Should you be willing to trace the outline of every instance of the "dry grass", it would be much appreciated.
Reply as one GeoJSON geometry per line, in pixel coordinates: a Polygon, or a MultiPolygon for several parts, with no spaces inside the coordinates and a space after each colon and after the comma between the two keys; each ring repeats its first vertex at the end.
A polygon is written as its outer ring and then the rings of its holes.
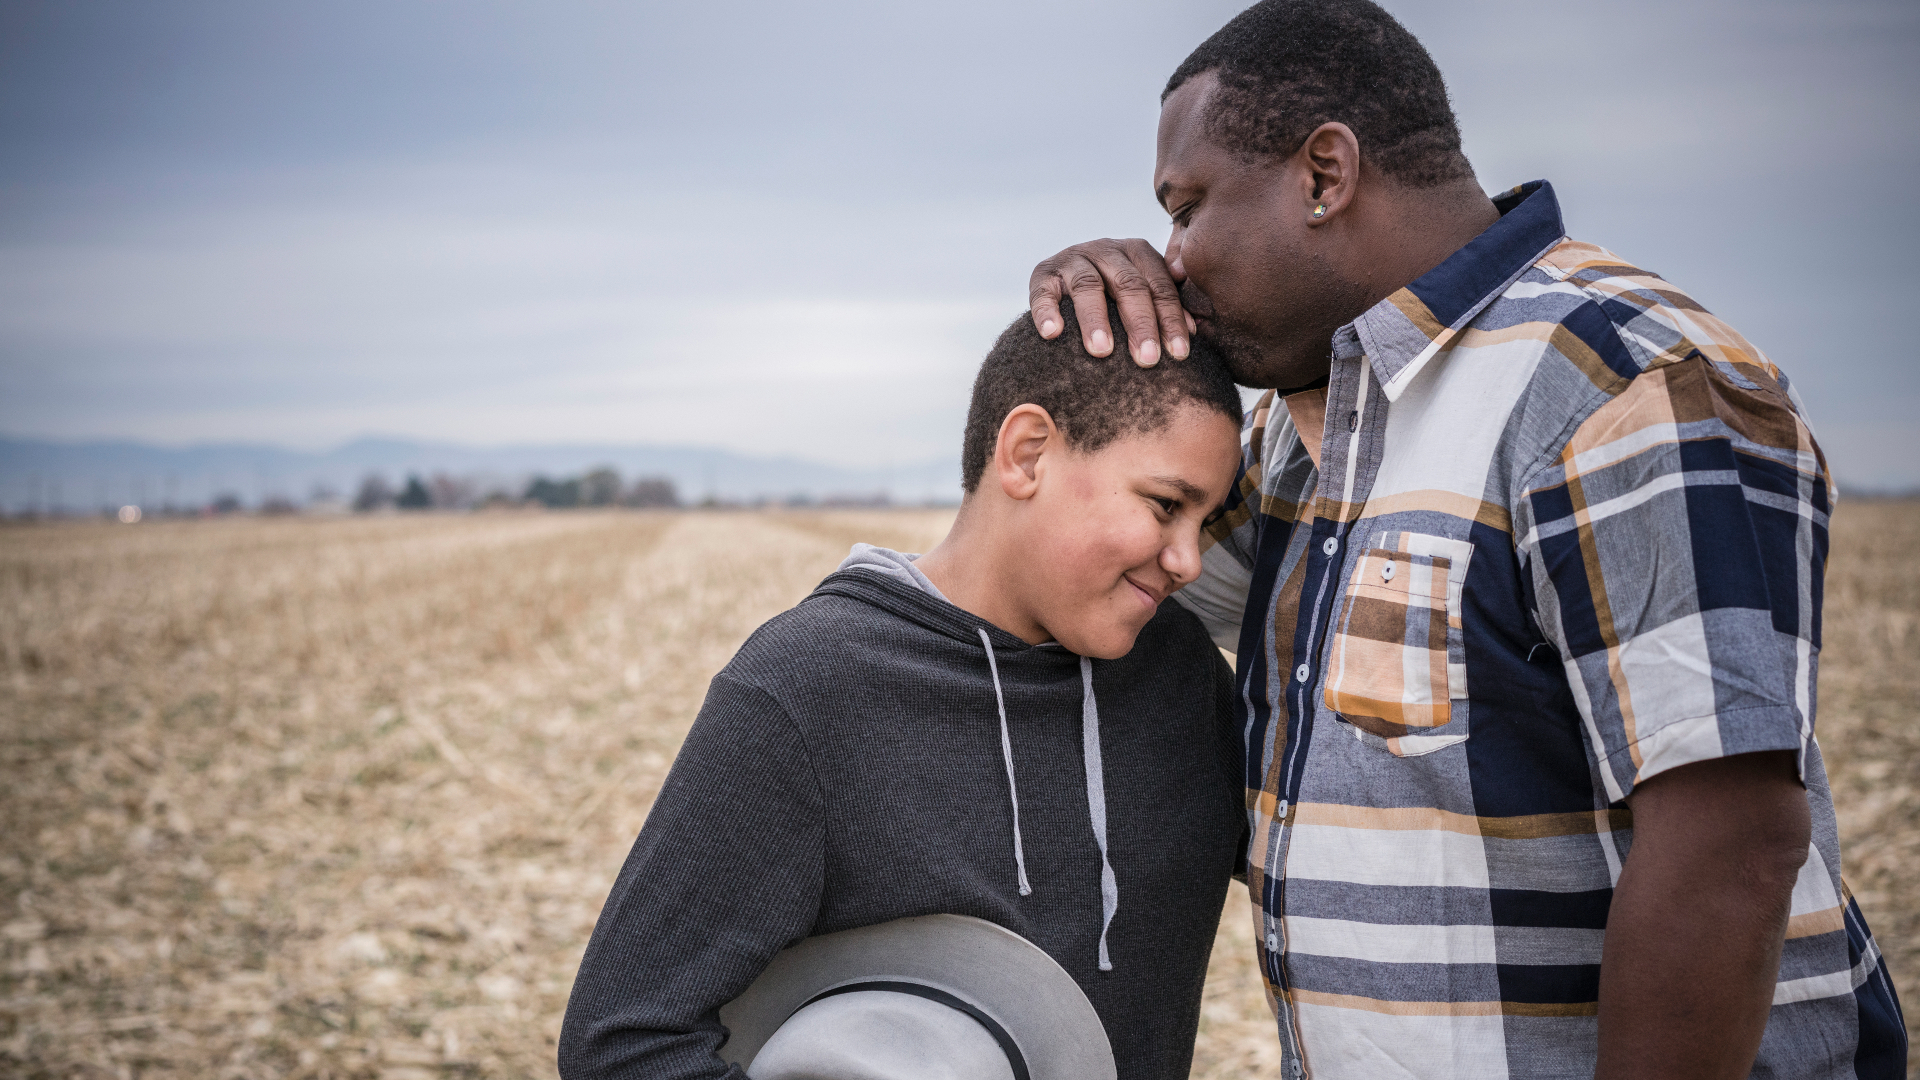
{"type": "MultiPolygon", "coordinates": [[[[858,539],[923,550],[945,529],[944,514],[627,514],[23,526],[0,531],[0,821],[0,1074],[24,1076],[409,1077],[552,1075],[553,1044],[571,976],[601,900],[713,672],[757,623],[801,597],[858,539]]],[[[1841,804],[1849,875],[1911,1002],[1920,998],[1920,820],[1920,633],[1920,585],[1899,572],[1920,536],[1920,506],[1864,503],[1847,508],[1837,523],[1821,727],[1841,804]]],[[[1251,964],[1244,893],[1231,899],[1209,983],[1195,1076],[1274,1076],[1273,1037],[1251,964]]]]}

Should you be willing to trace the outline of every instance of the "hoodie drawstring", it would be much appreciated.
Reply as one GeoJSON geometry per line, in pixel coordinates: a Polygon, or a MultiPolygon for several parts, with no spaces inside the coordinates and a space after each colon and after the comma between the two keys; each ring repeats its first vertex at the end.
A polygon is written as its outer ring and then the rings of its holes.
{"type": "Polygon", "coordinates": [[[989,636],[985,628],[978,628],[979,635],[987,654],[998,707],[1001,742],[1008,780],[1013,820],[1013,844],[1018,876],[1019,893],[1024,897],[1032,892],[1026,873],[1019,821],[1019,807],[1010,739],[1003,695],[997,671],[997,664],[989,636]]]}
{"type": "MultiPolygon", "coordinates": [[[[1106,936],[1118,905],[1117,880],[1109,860],[1106,808],[1097,703],[1094,691],[1091,659],[1083,656],[1079,658],[1083,687],[1083,754],[1090,820],[1101,858],[1102,927],[1098,948],[1098,968],[1103,971],[1112,971],[1106,936]]],[[[1019,821],[1019,807],[1010,734],[994,650],[986,629],[976,628],[986,652],[995,692],[1000,724],[1001,745],[1008,779],[1013,821],[1013,843],[1020,895],[1030,895],[1032,891],[1026,873],[1019,821]]]]}
{"type": "Polygon", "coordinates": [[[1079,660],[1083,684],[1083,750],[1091,824],[1101,856],[1101,888],[1103,915],[1098,958],[1099,970],[1112,970],[1107,944],[1107,931],[1117,909],[1118,895],[1117,881],[1108,857],[1107,821],[1097,705],[1093,687],[1093,672],[1090,658],[1083,656],[1079,660]]]}

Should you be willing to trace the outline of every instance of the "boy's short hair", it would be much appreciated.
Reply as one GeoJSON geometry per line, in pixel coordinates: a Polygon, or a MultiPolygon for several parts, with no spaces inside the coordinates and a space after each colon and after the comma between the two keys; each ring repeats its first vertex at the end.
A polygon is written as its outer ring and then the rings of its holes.
{"type": "Polygon", "coordinates": [[[1113,303],[1109,301],[1109,320],[1114,340],[1113,352],[1105,359],[1087,355],[1071,305],[1062,305],[1063,328],[1053,340],[1042,339],[1028,314],[1023,312],[1002,333],[984,361],[975,380],[965,430],[962,459],[963,488],[970,494],[975,491],[991,457],[1006,415],[1021,404],[1035,404],[1047,411],[1071,447],[1083,453],[1096,452],[1122,436],[1154,432],[1168,424],[1178,406],[1188,402],[1217,412],[1239,426],[1243,418],[1239,392],[1218,352],[1194,339],[1187,360],[1163,359],[1155,368],[1140,368],[1128,358],[1126,334],[1113,303]]]}

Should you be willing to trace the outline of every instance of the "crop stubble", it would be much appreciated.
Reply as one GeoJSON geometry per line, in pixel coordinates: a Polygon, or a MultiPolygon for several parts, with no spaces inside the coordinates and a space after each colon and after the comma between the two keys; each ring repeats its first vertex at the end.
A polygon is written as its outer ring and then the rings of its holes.
{"type": "MultiPolygon", "coordinates": [[[[23,526],[0,529],[0,814],[0,1073],[30,1077],[167,1075],[345,1077],[549,1076],[565,993],[599,905],[712,675],[756,624],[800,598],[858,539],[922,551],[945,530],[947,513],[530,514],[23,526]]],[[[1848,875],[1909,1001],[1920,993],[1920,729],[1920,583],[1901,571],[1920,538],[1920,504],[1859,502],[1838,515],[1829,587],[1820,729],[1839,801],[1848,875]]],[[[1216,946],[1193,1075],[1211,1078],[1277,1075],[1274,1041],[1248,947],[1245,890],[1234,890],[1216,946]]]]}

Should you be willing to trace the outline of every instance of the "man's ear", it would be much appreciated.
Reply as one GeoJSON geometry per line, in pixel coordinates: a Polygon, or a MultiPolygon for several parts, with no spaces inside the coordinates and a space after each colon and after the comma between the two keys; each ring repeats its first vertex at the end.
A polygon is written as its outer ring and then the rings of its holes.
{"type": "Polygon", "coordinates": [[[1336,218],[1354,199],[1360,175],[1360,149],[1357,138],[1344,123],[1329,122],[1318,126],[1304,141],[1297,158],[1304,171],[1303,193],[1305,200],[1302,211],[1310,227],[1321,225],[1336,218]]]}
{"type": "Polygon", "coordinates": [[[1011,410],[1003,421],[996,444],[992,465],[995,478],[1006,495],[1019,502],[1029,499],[1037,492],[1039,464],[1042,456],[1059,435],[1059,431],[1047,411],[1035,404],[1022,404],[1011,410]]]}

